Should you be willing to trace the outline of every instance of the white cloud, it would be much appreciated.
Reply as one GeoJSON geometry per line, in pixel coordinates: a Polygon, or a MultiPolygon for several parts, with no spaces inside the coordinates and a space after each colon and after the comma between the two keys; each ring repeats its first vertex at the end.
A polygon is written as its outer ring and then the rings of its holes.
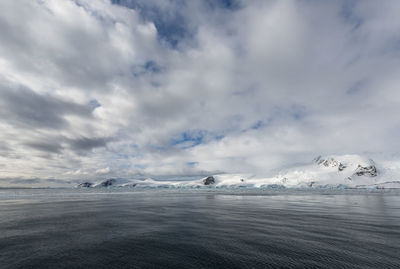
{"type": "Polygon", "coordinates": [[[86,171],[82,171],[81,169],[79,169],[75,171],[69,171],[64,174],[68,175],[77,176],[87,175],[90,174],[86,171]]]}
{"type": "Polygon", "coordinates": [[[107,168],[104,168],[96,170],[95,174],[96,173],[98,175],[105,175],[110,173],[111,171],[109,167],[105,167],[107,168]]]}

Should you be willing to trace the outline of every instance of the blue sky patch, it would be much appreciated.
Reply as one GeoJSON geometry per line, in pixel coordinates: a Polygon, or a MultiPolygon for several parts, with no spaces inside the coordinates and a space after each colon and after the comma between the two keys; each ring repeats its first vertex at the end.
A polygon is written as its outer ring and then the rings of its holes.
{"type": "Polygon", "coordinates": [[[346,2],[345,0],[340,11],[340,14],[343,19],[348,23],[349,23],[354,26],[352,28],[353,31],[359,28],[363,23],[363,19],[356,14],[354,13],[354,9],[357,4],[358,1],[352,0],[347,0],[346,2]]]}
{"type": "Polygon", "coordinates": [[[94,110],[99,107],[101,107],[101,105],[96,99],[92,99],[89,101],[89,105],[92,110],[94,110]]]}
{"type": "Polygon", "coordinates": [[[151,60],[145,63],[143,67],[145,67],[143,68],[149,72],[153,73],[157,73],[161,72],[161,67],[155,62],[151,60]]]}
{"type": "Polygon", "coordinates": [[[299,120],[303,119],[306,115],[306,109],[305,107],[301,105],[293,104],[290,108],[290,114],[295,120],[299,120]]]}
{"type": "Polygon", "coordinates": [[[186,144],[188,145],[183,147],[188,147],[192,147],[201,144],[203,141],[204,136],[205,132],[203,131],[188,131],[180,134],[178,137],[171,140],[171,145],[175,145],[186,144]]]}
{"type": "MultiPolygon", "coordinates": [[[[121,5],[129,8],[134,9],[139,12],[142,17],[144,21],[149,21],[153,22],[157,30],[157,33],[159,40],[168,44],[173,48],[176,48],[181,40],[192,37],[193,31],[190,31],[188,27],[188,23],[185,18],[185,14],[183,13],[183,9],[174,10],[171,15],[171,11],[166,12],[160,7],[155,3],[149,1],[131,0],[133,1],[125,0],[112,0],[113,4],[121,5]]],[[[177,0],[176,3],[182,6],[185,6],[185,1],[179,1],[177,0]]]]}
{"type": "Polygon", "coordinates": [[[260,129],[263,125],[263,121],[260,120],[258,121],[253,125],[252,124],[251,129],[255,129],[254,130],[260,129]]]}
{"type": "MultiPolygon", "coordinates": [[[[197,29],[197,25],[189,23],[193,14],[188,14],[187,3],[192,0],[184,1],[186,0],[173,0],[169,2],[179,8],[173,10],[169,9],[165,9],[165,6],[156,1],[155,2],[146,0],[112,0],[112,4],[121,5],[138,11],[144,21],[149,21],[153,22],[157,30],[157,34],[160,41],[174,49],[178,48],[180,41],[193,38],[197,29]]],[[[240,8],[240,1],[236,0],[206,0],[200,3],[202,3],[206,9],[210,11],[224,9],[234,11],[240,8]]]]}

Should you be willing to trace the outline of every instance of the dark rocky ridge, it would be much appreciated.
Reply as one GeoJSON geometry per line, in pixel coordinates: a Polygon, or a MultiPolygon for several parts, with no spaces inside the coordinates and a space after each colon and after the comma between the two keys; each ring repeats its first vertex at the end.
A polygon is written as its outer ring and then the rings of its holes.
{"type": "Polygon", "coordinates": [[[355,172],[355,175],[359,176],[363,176],[376,177],[377,175],[377,170],[375,166],[373,165],[369,165],[371,166],[364,167],[360,165],[359,164],[355,172]]]}
{"type": "Polygon", "coordinates": [[[213,176],[210,176],[206,178],[203,180],[204,185],[211,185],[215,183],[215,180],[213,176]]]}
{"type": "Polygon", "coordinates": [[[104,180],[106,181],[101,182],[101,186],[104,187],[112,186],[115,182],[116,184],[116,180],[114,179],[107,179],[109,180],[104,180]]]}
{"type": "Polygon", "coordinates": [[[85,183],[81,183],[77,186],[79,187],[83,187],[88,188],[93,186],[93,183],[89,182],[83,182],[85,183]]]}
{"type": "Polygon", "coordinates": [[[340,163],[338,167],[338,171],[343,171],[347,166],[341,163],[340,163]]]}

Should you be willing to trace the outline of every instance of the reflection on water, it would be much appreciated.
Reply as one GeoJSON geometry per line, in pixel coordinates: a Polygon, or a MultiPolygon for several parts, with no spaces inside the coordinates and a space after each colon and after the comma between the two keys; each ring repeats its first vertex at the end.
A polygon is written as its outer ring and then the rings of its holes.
{"type": "Polygon", "coordinates": [[[325,267],[338,268],[400,268],[400,194],[396,191],[370,193],[360,191],[354,192],[249,191],[243,193],[235,191],[197,190],[174,191],[170,190],[114,191],[82,190],[0,190],[0,268],[206,268],[325,267]]]}

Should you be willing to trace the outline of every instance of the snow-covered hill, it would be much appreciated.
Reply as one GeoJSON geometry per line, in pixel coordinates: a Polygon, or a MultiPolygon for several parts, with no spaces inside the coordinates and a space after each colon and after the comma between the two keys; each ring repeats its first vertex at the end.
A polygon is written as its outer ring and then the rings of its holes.
{"type": "Polygon", "coordinates": [[[339,156],[319,156],[307,165],[299,166],[282,171],[276,176],[268,178],[263,178],[252,175],[240,174],[228,174],[216,175],[189,181],[181,181],[177,180],[163,181],[151,179],[140,180],[130,179],[108,179],[97,183],[85,182],[78,185],[78,187],[85,188],[124,187],[147,188],[200,188],[204,187],[225,188],[322,188],[400,188],[400,166],[394,163],[381,162],[377,163],[371,159],[356,155],[343,155],[339,156]]]}
{"type": "Polygon", "coordinates": [[[341,156],[335,156],[323,157],[319,156],[311,163],[307,165],[296,167],[280,173],[275,177],[278,181],[275,183],[281,183],[288,187],[358,187],[361,185],[366,186],[378,183],[383,183],[387,180],[382,177],[381,173],[384,169],[383,167],[379,167],[373,160],[356,155],[345,155],[341,156]]]}

